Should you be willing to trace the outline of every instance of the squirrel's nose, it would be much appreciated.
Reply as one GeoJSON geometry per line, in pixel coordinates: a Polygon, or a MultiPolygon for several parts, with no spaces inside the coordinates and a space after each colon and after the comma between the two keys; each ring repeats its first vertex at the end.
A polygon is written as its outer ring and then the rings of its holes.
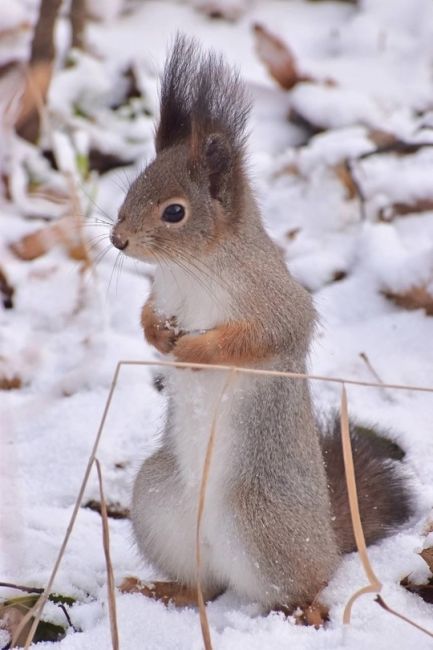
{"type": "Polygon", "coordinates": [[[110,236],[110,238],[112,243],[117,249],[122,250],[126,249],[129,243],[129,239],[123,239],[117,235],[113,230],[110,236]]]}

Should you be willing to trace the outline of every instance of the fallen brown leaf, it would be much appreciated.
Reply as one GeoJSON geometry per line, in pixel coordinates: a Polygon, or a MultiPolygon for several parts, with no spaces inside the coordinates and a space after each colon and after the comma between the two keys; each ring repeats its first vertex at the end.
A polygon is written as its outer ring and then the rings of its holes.
{"type": "Polygon", "coordinates": [[[329,609],[318,601],[303,607],[298,606],[295,610],[284,607],[277,607],[274,611],[282,612],[285,616],[289,616],[293,617],[296,625],[313,626],[317,629],[323,626],[325,623],[329,621],[329,609]]]}
{"type": "Polygon", "coordinates": [[[428,603],[433,604],[433,578],[431,578],[424,584],[416,584],[410,581],[409,575],[401,580],[400,585],[412,593],[414,593],[421,597],[424,601],[428,603]]]}
{"type": "Polygon", "coordinates": [[[71,218],[66,217],[53,224],[48,225],[28,235],[23,236],[20,240],[10,244],[10,249],[16,256],[25,261],[30,261],[39,257],[47,253],[56,245],[63,245],[68,254],[72,259],[82,261],[87,261],[88,257],[76,225],[71,218]]]}
{"type": "Polygon", "coordinates": [[[420,309],[424,309],[427,315],[433,316],[433,295],[423,286],[419,286],[417,287],[413,287],[403,292],[399,293],[387,290],[383,291],[383,295],[402,308],[410,310],[420,309]]]}
{"type": "Polygon", "coordinates": [[[319,603],[313,603],[313,604],[300,611],[301,612],[295,615],[295,620],[297,625],[313,626],[317,629],[323,626],[329,619],[329,612],[328,608],[323,605],[319,603]]]}
{"type": "Polygon", "coordinates": [[[10,283],[5,273],[0,266],[0,292],[2,300],[3,306],[5,309],[9,309],[13,308],[13,296],[15,291],[13,287],[10,283]]]}
{"type": "Polygon", "coordinates": [[[160,581],[145,583],[134,577],[127,577],[122,582],[119,588],[122,593],[138,593],[156,600],[160,600],[165,604],[172,603],[178,607],[184,607],[190,605],[197,605],[197,591],[196,587],[184,586],[177,582],[166,581],[166,582],[160,581]]]}
{"type": "Polygon", "coordinates": [[[384,130],[378,129],[370,129],[367,135],[370,140],[379,148],[386,147],[396,144],[398,140],[395,135],[390,132],[384,130]]]}
{"type": "MultiPolygon", "coordinates": [[[[27,610],[26,608],[19,606],[10,606],[0,605],[0,629],[5,629],[10,636],[11,640],[16,634],[20,624],[27,610]]],[[[21,631],[15,642],[17,646],[23,646],[29,629],[31,624],[31,620],[21,631]]]]}
{"type": "Polygon", "coordinates": [[[300,227],[296,227],[287,231],[285,237],[290,241],[294,241],[301,231],[301,229],[300,227]]]}
{"type": "Polygon", "coordinates": [[[346,189],[346,195],[347,199],[352,200],[358,196],[358,191],[356,183],[353,178],[351,170],[349,166],[346,162],[341,162],[332,168],[334,172],[340,181],[346,189]]]}
{"type": "Polygon", "coordinates": [[[397,202],[393,204],[386,206],[379,211],[378,216],[379,220],[388,222],[398,216],[403,216],[431,211],[433,211],[433,199],[427,198],[425,199],[420,199],[412,203],[397,202]]]}
{"type": "Polygon", "coordinates": [[[314,81],[310,76],[301,74],[298,68],[298,64],[294,55],[290,49],[280,38],[273,34],[263,26],[256,23],[253,27],[256,51],[259,57],[267,68],[270,74],[278,83],[284,89],[289,90],[301,81],[314,81]]]}
{"type": "MultiPolygon", "coordinates": [[[[130,512],[128,508],[124,506],[117,502],[111,503],[106,503],[107,516],[114,519],[124,519],[129,518],[130,512]]],[[[83,507],[91,510],[100,514],[101,514],[101,502],[97,500],[93,499],[85,503],[83,507]]]]}
{"type": "Polygon", "coordinates": [[[21,388],[22,384],[21,378],[17,375],[9,376],[0,376],[0,390],[13,390],[21,388]]]}
{"type": "Polygon", "coordinates": [[[422,558],[427,564],[431,572],[433,573],[433,547],[429,547],[422,550],[419,554],[422,558]]]}

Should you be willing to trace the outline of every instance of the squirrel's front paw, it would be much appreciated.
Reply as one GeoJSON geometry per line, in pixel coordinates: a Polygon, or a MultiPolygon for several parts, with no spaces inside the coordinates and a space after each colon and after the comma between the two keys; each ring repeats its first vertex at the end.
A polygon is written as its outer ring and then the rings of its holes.
{"type": "Polygon", "coordinates": [[[178,338],[174,346],[173,351],[176,360],[182,362],[210,364],[215,363],[216,342],[212,330],[205,333],[196,335],[186,334],[178,338]]]}
{"type": "Polygon", "coordinates": [[[142,311],[141,318],[141,322],[146,340],[152,345],[157,348],[160,353],[167,354],[171,352],[177,340],[179,333],[176,328],[176,324],[173,318],[165,321],[158,317],[151,305],[145,304],[142,311]]]}
{"type": "Polygon", "coordinates": [[[175,331],[169,328],[162,326],[160,327],[156,326],[149,334],[145,332],[145,334],[147,341],[157,348],[160,353],[166,354],[171,353],[176,343],[178,336],[175,331]]]}

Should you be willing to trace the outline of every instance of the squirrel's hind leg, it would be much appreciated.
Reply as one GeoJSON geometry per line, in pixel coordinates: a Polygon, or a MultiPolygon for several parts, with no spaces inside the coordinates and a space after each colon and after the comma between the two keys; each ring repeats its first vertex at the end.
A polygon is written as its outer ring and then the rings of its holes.
{"type": "MultiPolygon", "coordinates": [[[[159,582],[157,592],[151,594],[152,588],[146,595],[168,602],[170,600],[179,605],[196,604],[196,567],[195,544],[196,518],[196,502],[186,494],[173,455],[164,447],[142,463],[134,484],[131,516],[136,542],[143,556],[169,578],[169,582],[159,582]]],[[[215,579],[206,566],[202,566],[202,589],[205,600],[212,600],[225,590],[225,586],[215,579]]]]}

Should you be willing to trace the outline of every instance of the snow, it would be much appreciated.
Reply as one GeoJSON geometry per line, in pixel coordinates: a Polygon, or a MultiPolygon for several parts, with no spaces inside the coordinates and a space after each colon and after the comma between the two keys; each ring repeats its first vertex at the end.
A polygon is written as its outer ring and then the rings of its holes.
{"type": "MultiPolygon", "coordinates": [[[[240,69],[254,100],[249,148],[251,174],[268,230],[282,248],[293,275],[313,292],[321,323],[311,354],[310,368],[318,374],[375,381],[360,353],[365,353],[382,381],[432,386],[433,320],[421,310],[407,311],[386,300],[382,291],[403,291],[424,282],[433,294],[433,211],[398,217],[388,224],[377,221],[380,208],[432,198],[433,149],[425,148],[410,156],[380,155],[357,159],[375,148],[368,129],[380,128],[412,141],[431,141],[433,6],[429,0],[365,0],[358,6],[337,2],[224,0],[232,20],[210,20],[202,11],[206,2],[146,1],[121,14],[118,0],[106,4],[105,22],[90,25],[91,54],[76,55],[76,66],[56,71],[49,98],[52,126],[62,167],[75,171],[74,155],[97,145],[136,163],[83,184],[81,200],[94,219],[114,219],[126,187],[153,154],[153,117],[142,112],[133,122],[108,109],[123,69],[133,63],[150,113],[157,107],[157,76],[177,29],[196,36],[206,47],[215,47],[240,69]],[[337,86],[301,84],[288,94],[277,88],[255,54],[251,26],[259,21],[290,44],[303,72],[320,79],[333,79],[337,86]],[[357,198],[351,200],[333,168],[347,158],[353,160],[366,203],[364,219],[357,198]],[[286,120],[291,107],[326,130],[307,141],[303,130],[286,120]],[[91,121],[73,109],[78,104],[91,121]],[[88,196],[93,197],[101,212],[94,209],[88,196]]],[[[118,359],[157,359],[139,328],[139,313],[149,291],[152,268],[129,261],[113,270],[117,254],[108,249],[96,267],[96,275],[79,276],[78,264],[57,249],[27,264],[14,257],[7,245],[45,224],[24,216],[46,214],[48,201],[27,194],[28,173],[57,189],[66,187],[64,177],[51,171],[36,149],[15,139],[9,141],[13,202],[1,198],[0,261],[16,291],[14,309],[0,311],[0,375],[19,373],[24,387],[0,394],[0,459],[1,491],[0,580],[39,587],[46,584],[70,517],[118,359]]],[[[416,511],[411,521],[396,534],[370,549],[370,560],[384,586],[383,595],[389,605],[428,629],[433,629],[431,606],[398,585],[403,576],[425,581],[429,571],[417,552],[433,542],[427,526],[433,502],[432,394],[349,386],[348,390],[350,414],[385,429],[406,451],[405,465],[416,495],[416,511]]],[[[299,650],[431,647],[431,639],[381,609],[368,594],[355,603],[350,627],[342,627],[342,613],[349,596],[367,582],[356,553],[346,557],[322,597],[330,607],[331,621],[324,629],[301,628],[279,614],[259,615],[257,607],[228,592],[207,607],[213,643],[217,650],[295,648],[299,650]]],[[[99,450],[107,499],[128,506],[132,481],[141,461],[157,448],[164,412],[164,399],[152,386],[152,369],[138,366],[122,369],[99,450]]],[[[84,631],[39,647],[88,650],[110,648],[105,569],[100,515],[81,508],[55,583],[55,591],[78,598],[70,617],[84,631]]],[[[196,649],[203,647],[196,609],[177,610],[139,596],[116,593],[121,648],[196,649]]],[[[128,520],[110,520],[111,548],[116,585],[127,575],[164,579],[136,552],[128,520]]],[[[35,2],[21,1],[0,7],[0,28],[10,29],[24,19],[33,21],[35,2]]],[[[317,409],[327,412],[339,405],[339,386],[312,381],[317,409]]],[[[94,472],[83,500],[100,497],[94,472]]],[[[109,233],[101,222],[87,229],[90,239],[109,233]]],[[[23,57],[29,42],[25,33],[13,52],[23,57]]],[[[109,242],[93,240],[96,256],[109,242]]],[[[58,216],[60,208],[49,203],[50,216],[58,216]]],[[[57,39],[68,34],[63,23],[57,39]]],[[[1,596],[18,594],[1,588],[1,596]]],[[[57,621],[57,609],[46,610],[57,621]]]]}

